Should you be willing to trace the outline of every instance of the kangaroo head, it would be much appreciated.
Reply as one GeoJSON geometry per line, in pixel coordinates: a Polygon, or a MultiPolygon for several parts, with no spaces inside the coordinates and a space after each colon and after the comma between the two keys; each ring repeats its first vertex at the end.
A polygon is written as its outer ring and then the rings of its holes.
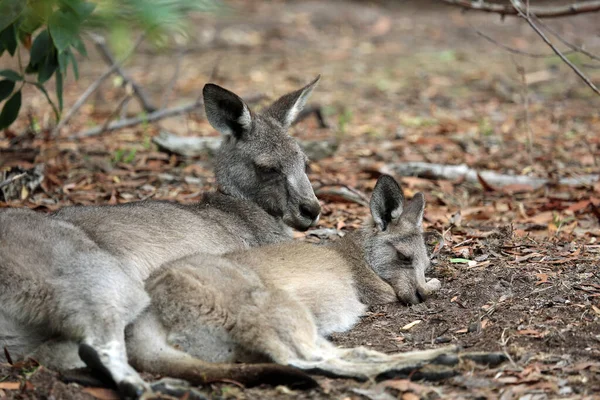
{"type": "Polygon", "coordinates": [[[429,259],[422,232],[422,224],[425,202],[423,193],[418,193],[406,204],[401,188],[391,176],[382,175],[377,182],[370,203],[370,207],[372,218],[368,223],[367,231],[365,239],[365,255],[367,263],[379,276],[392,286],[398,298],[405,303],[414,304],[421,302],[431,293],[439,289],[440,283],[436,278],[426,282],[425,273],[429,266],[429,259]]]}
{"type": "Polygon", "coordinates": [[[223,193],[253,201],[270,214],[283,219],[286,224],[299,230],[305,230],[317,223],[320,213],[320,206],[306,173],[307,158],[296,141],[286,132],[304,106],[308,97],[321,77],[317,77],[314,81],[303,88],[281,97],[260,114],[253,113],[239,96],[214,84],[205,85],[203,92],[206,113],[209,123],[225,137],[215,160],[215,173],[219,188],[223,193]]]}

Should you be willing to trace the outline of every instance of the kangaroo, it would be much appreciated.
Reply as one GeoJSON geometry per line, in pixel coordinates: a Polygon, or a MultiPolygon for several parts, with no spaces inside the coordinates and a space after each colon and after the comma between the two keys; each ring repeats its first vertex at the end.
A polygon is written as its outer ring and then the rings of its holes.
{"type": "Polygon", "coordinates": [[[326,246],[297,242],[269,245],[219,256],[203,254],[192,255],[169,263],[152,274],[145,284],[152,304],[127,330],[127,345],[130,362],[140,370],[186,379],[195,384],[205,383],[206,379],[195,373],[207,361],[219,363],[269,361],[306,370],[317,370],[331,375],[366,379],[387,372],[434,360],[442,355],[457,351],[453,347],[420,352],[388,355],[363,348],[339,349],[324,338],[331,333],[349,330],[370,305],[398,302],[416,303],[440,288],[438,279],[426,280],[425,273],[430,263],[422,233],[422,221],[425,202],[422,194],[418,193],[406,204],[400,187],[392,177],[384,175],[377,182],[370,202],[371,218],[362,229],[326,246]]]}
{"type": "MultiPolygon", "coordinates": [[[[65,207],[50,217],[25,210],[10,209],[0,214],[0,347],[6,347],[15,360],[30,356],[50,368],[64,370],[88,365],[110,376],[126,397],[136,397],[152,389],[127,362],[124,328],[135,319],[150,302],[143,281],[163,264],[197,252],[217,254],[291,239],[291,227],[304,231],[319,219],[320,207],[305,171],[307,159],[295,140],[286,131],[303,107],[320,77],[308,85],[277,100],[260,114],[256,114],[235,94],[214,84],[208,84],[202,89],[207,119],[223,136],[223,142],[214,162],[218,191],[205,194],[199,204],[189,205],[157,201],[144,201],[115,206],[65,207]]],[[[296,370],[264,365],[253,377],[238,376],[240,371],[248,372],[248,366],[213,366],[206,364],[203,371],[208,376],[223,375],[238,380],[250,379],[258,383],[263,375],[302,377],[296,370]]],[[[0,362],[6,360],[0,351],[0,362]]]]}

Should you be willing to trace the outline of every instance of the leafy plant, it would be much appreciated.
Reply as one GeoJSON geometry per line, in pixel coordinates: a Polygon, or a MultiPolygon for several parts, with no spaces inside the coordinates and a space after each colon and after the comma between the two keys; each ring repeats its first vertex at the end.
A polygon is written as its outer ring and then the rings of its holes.
{"type": "Polygon", "coordinates": [[[0,104],[4,102],[0,115],[0,130],[10,126],[18,116],[22,100],[22,88],[26,85],[32,85],[42,92],[52,107],[57,123],[60,118],[63,107],[63,83],[70,68],[77,80],[79,75],[75,52],[87,57],[87,52],[82,36],[85,29],[92,28],[108,30],[115,42],[127,45],[127,39],[133,29],[140,29],[147,33],[149,38],[155,42],[162,40],[168,34],[175,31],[184,32],[188,13],[195,11],[215,11],[219,9],[219,0],[16,0],[0,0],[0,56],[5,52],[18,59],[19,70],[5,69],[0,71],[0,104]],[[53,76],[55,80],[55,99],[54,101],[44,86],[53,76]],[[29,50],[29,59],[26,65],[23,64],[21,49],[29,50]]]}

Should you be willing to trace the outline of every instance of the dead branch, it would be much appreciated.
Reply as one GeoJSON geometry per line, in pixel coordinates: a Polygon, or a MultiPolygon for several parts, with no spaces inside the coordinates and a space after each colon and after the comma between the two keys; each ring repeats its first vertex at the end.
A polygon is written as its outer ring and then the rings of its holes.
{"type": "Polygon", "coordinates": [[[121,60],[117,61],[111,65],[109,69],[102,74],[96,81],[92,83],[73,105],[66,115],[62,118],[54,129],[52,133],[53,136],[57,135],[62,127],[64,127],[66,124],[83,105],[87,100],[100,86],[110,75],[119,69],[120,66],[132,55],[142,42],[145,36],[141,34],[132,47],[121,60]]]}
{"type": "MultiPolygon", "coordinates": [[[[596,12],[600,11],[600,1],[588,1],[584,2],[577,2],[572,4],[556,6],[535,6],[529,7],[529,12],[535,15],[539,18],[555,18],[573,15],[596,12]]],[[[511,5],[505,5],[476,0],[441,0],[443,3],[463,8],[465,10],[472,10],[484,12],[500,14],[502,16],[518,16],[520,12],[511,5]]]]}
{"type": "Polygon", "coordinates": [[[545,43],[552,49],[554,53],[576,73],[596,94],[600,95],[600,91],[589,78],[574,65],[548,38],[544,33],[536,24],[533,20],[536,16],[531,7],[525,12],[522,7],[522,3],[518,0],[511,0],[511,3],[521,18],[523,18],[545,43]]]}
{"type": "Polygon", "coordinates": [[[121,67],[117,62],[112,54],[106,45],[106,40],[102,36],[94,34],[90,34],[91,39],[93,40],[102,57],[109,66],[116,65],[115,72],[121,76],[125,84],[130,84],[133,90],[135,96],[139,101],[144,111],[150,113],[156,111],[157,109],[150,101],[142,89],[121,67]]]}
{"type": "MultiPolygon", "coordinates": [[[[465,164],[457,165],[447,165],[420,162],[396,163],[388,167],[397,174],[401,176],[414,176],[429,179],[436,179],[453,180],[464,179],[469,182],[475,183],[479,183],[478,173],[488,184],[499,187],[509,185],[525,185],[530,186],[535,189],[551,183],[549,179],[501,174],[493,171],[478,171],[469,167],[465,164]]],[[[596,174],[590,174],[577,177],[561,178],[558,181],[559,184],[573,186],[590,185],[596,182],[600,179],[600,175],[596,174]]]]}
{"type": "MultiPolygon", "coordinates": [[[[175,116],[195,111],[203,108],[203,102],[202,98],[198,98],[195,102],[167,109],[155,111],[146,115],[138,117],[122,119],[111,123],[106,126],[100,126],[69,136],[68,140],[73,140],[85,137],[97,136],[103,133],[137,125],[143,123],[148,123],[175,116]]],[[[247,98],[246,102],[255,102],[265,97],[261,93],[247,98]]]]}

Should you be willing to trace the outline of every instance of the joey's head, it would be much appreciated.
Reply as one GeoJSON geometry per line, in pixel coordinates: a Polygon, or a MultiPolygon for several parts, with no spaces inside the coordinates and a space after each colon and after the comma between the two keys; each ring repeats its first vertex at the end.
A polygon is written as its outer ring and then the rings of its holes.
{"type": "Polygon", "coordinates": [[[430,294],[440,288],[440,283],[436,278],[426,281],[425,272],[429,267],[430,262],[422,232],[422,224],[425,202],[423,193],[417,193],[409,202],[405,202],[402,190],[398,184],[391,176],[382,175],[377,182],[370,203],[372,219],[368,224],[365,240],[365,254],[366,260],[372,269],[393,288],[399,300],[409,304],[415,304],[421,302],[430,294]]]}
{"type": "Polygon", "coordinates": [[[281,219],[288,225],[299,230],[306,230],[318,221],[321,209],[306,173],[307,158],[295,139],[290,136],[287,131],[306,103],[307,99],[319,80],[318,76],[314,81],[303,88],[281,97],[259,114],[253,113],[245,102],[235,94],[214,84],[205,85],[203,92],[206,114],[211,125],[223,135],[223,142],[215,158],[215,173],[219,190],[227,194],[254,202],[270,214],[281,219]]]}

